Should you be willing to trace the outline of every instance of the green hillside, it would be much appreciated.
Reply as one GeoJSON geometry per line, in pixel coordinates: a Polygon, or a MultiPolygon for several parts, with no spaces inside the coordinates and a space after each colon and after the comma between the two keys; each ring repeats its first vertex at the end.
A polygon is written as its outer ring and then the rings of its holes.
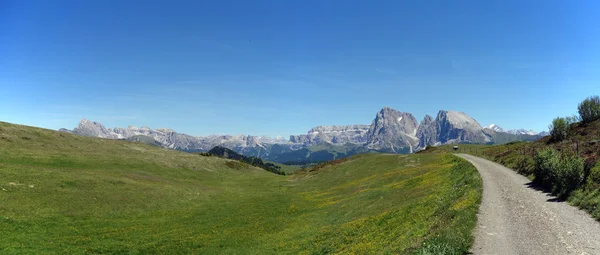
{"type": "Polygon", "coordinates": [[[416,155],[387,155],[381,154],[361,155],[334,162],[324,167],[301,171],[291,176],[281,176],[234,161],[185,153],[134,142],[83,137],[70,134],[0,122],[0,228],[4,236],[0,239],[0,254],[24,253],[35,254],[127,253],[210,254],[316,254],[334,253],[347,254],[423,253],[434,250],[462,253],[469,247],[481,193],[481,181],[475,169],[463,160],[445,153],[427,153],[416,155]]]}
{"type": "Polygon", "coordinates": [[[161,147],[162,145],[154,139],[151,137],[143,135],[135,135],[137,136],[133,136],[126,139],[124,140],[128,140],[130,141],[143,143],[147,144],[161,147]]]}
{"type": "MultiPolygon", "coordinates": [[[[521,174],[527,176],[542,188],[559,196],[568,201],[572,204],[586,210],[596,219],[600,219],[600,166],[597,162],[600,154],[600,119],[588,123],[578,122],[569,124],[565,132],[567,137],[560,141],[554,141],[550,135],[533,142],[512,142],[507,144],[491,146],[487,145],[459,145],[458,153],[466,153],[476,155],[497,162],[515,170],[521,174]],[[575,158],[574,167],[559,167],[558,177],[564,172],[575,172],[577,184],[572,187],[572,192],[556,192],[556,183],[563,180],[548,181],[541,178],[536,178],[536,155],[547,150],[555,151],[559,157],[555,159],[557,162],[575,158]]],[[[428,152],[437,151],[452,152],[452,145],[428,148],[428,152]]],[[[541,161],[551,161],[545,159],[541,161]]]]}

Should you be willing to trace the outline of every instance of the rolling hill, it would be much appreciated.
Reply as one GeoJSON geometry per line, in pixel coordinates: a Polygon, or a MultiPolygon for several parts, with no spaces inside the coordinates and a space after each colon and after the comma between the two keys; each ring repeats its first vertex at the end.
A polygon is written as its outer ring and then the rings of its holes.
{"type": "Polygon", "coordinates": [[[281,176],[231,160],[197,155],[129,141],[101,139],[0,122],[0,228],[5,234],[0,241],[0,253],[65,254],[94,253],[165,253],[242,254],[407,253],[426,254],[430,251],[462,253],[468,249],[481,195],[481,181],[475,169],[465,161],[445,153],[428,153],[413,155],[369,154],[332,162],[288,176],[281,176]]]}

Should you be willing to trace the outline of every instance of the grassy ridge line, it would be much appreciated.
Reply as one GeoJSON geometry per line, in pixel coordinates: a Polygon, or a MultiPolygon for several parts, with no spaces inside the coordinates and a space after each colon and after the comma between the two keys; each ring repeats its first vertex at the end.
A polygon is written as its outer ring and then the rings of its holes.
{"type": "Polygon", "coordinates": [[[426,254],[440,250],[460,254],[468,249],[481,195],[481,181],[475,169],[463,160],[447,154],[391,155],[361,155],[339,164],[288,177],[280,176],[255,168],[228,168],[224,159],[194,155],[131,142],[82,137],[58,132],[4,123],[0,123],[0,229],[10,234],[0,239],[0,254],[97,253],[128,254],[132,253],[209,254],[318,254],[326,253],[355,254],[409,253],[426,254]]]}

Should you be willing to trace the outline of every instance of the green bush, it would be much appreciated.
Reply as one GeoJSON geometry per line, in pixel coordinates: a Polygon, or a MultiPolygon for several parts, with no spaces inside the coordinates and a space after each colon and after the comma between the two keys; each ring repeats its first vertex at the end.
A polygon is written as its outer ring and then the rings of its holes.
{"type": "Polygon", "coordinates": [[[593,168],[591,168],[588,179],[589,182],[596,184],[600,184],[600,164],[596,164],[593,168]]]}
{"type": "MultiPolygon", "coordinates": [[[[589,156],[584,160],[584,174],[585,180],[591,179],[590,178],[590,176],[593,168],[596,167],[598,160],[598,156],[594,154],[589,156]]],[[[596,171],[600,171],[600,168],[599,170],[596,171]]],[[[597,177],[600,178],[600,176],[597,177]]]]}
{"type": "Polygon", "coordinates": [[[585,123],[589,123],[598,119],[600,119],[600,97],[596,96],[592,96],[587,98],[578,105],[578,110],[581,120],[585,123]]]}
{"type": "Polygon", "coordinates": [[[535,181],[541,184],[547,185],[551,188],[551,184],[555,182],[556,178],[555,173],[555,169],[557,169],[560,162],[560,155],[555,149],[547,148],[542,150],[538,151],[534,159],[534,171],[535,181]]]}
{"type": "Polygon", "coordinates": [[[567,136],[568,124],[568,122],[566,118],[558,117],[553,120],[551,125],[549,125],[550,134],[553,141],[560,141],[564,140],[567,136]]]}
{"type": "Polygon", "coordinates": [[[516,169],[518,173],[528,176],[527,175],[533,174],[534,166],[534,161],[532,157],[520,155],[516,160],[515,167],[515,171],[516,169]]]}
{"type": "Polygon", "coordinates": [[[581,186],[584,179],[584,160],[576,156],[562,155],[554,149],[548,148],[538,152],[534,160],[534,167],[533,171],[535,176],[535,181],[544,186],[551,189],[552,193],[562,197],[567,195],[574,190],[581,186]]]}
{"type": "Polygon", "coordinates": [[[560,161],[559,166],[556,174],[557,178],[557,182],[553,186],[553,193],[563,197],[569,194],[574,190],[581,186],[584,179],[584,160],[576,156],[563,156],[560,161]]]}

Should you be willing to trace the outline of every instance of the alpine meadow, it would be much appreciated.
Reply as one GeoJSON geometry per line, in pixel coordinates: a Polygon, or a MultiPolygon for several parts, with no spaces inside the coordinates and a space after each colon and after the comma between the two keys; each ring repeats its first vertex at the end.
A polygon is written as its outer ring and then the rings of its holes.
{"type": "Polygon", "coordinates": [[[0,254],[55,254],[358,255],[535,255],[600,254],[600,37],[600,1],[427,1],[239,0],[205,1],[181,0],[128,1],[84,0],[0,0],[0,254]]]}
{"type": "Polygon", "coordinates": [[[0,123],[0,169],[2,179],[0,196],[1,228],[8,234],[0,241],[1,253],[166,253],[245,254],[410,253],[425,254],[429,251],[441,249],[449,254],[463,254],[472,242],[471,232],[475,225],[475,216],[481,196],[481,181],[474,168],[465,161],[449,154],[441,153],[407,155],[377,154],[360,155],[301,170],[290,176],[281,176],[240,162],[170,150],[136,142],[83,137],[55,131],[5,123],[0,123]]]}

